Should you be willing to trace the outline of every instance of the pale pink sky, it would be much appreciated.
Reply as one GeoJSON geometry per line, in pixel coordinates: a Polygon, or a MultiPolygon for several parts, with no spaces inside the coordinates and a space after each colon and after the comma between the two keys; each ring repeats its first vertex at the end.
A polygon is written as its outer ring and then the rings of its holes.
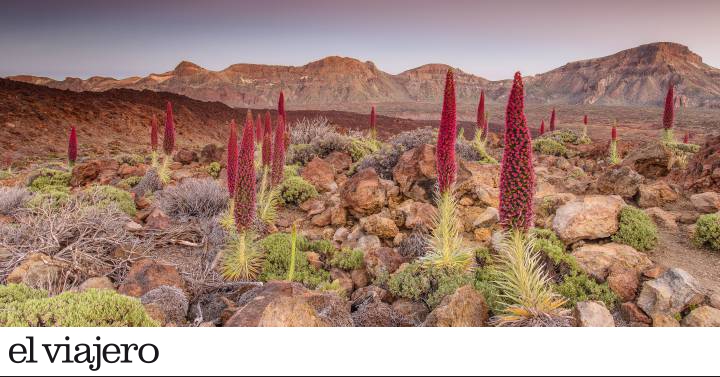
{"type": "Polygon", "coordinates": [[[171,70],[180,60],[189,60],[210,69],[222,69],[235,62],[299,65],[330,55],[339,55],[374,61],[380,69],[394,74],[427,63],[445,63],[490,79],[508,79],[516,69],[527,75],[540,73],[574,60],[603,56],[644,43],[670,41],[687,45],[713,66],[720,67],[720,0],[614,0],[594,1],[546,0],[542,1],[420,0],[365,1],[321,0],[208,1],[134,0],[112,1],[68,0],[44,1],[3,1],[0,17],[0,76],[25,73],[60,78],[67,76],[89,77],[95,75],[122,77],[171,70]]]}

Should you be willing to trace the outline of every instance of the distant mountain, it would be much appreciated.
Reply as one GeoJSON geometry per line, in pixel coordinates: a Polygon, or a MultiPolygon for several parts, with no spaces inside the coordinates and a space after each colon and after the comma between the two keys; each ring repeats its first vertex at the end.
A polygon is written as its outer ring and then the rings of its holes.
{"type": "MultiPolygon", "coordinates": [[[[332,56],[297,67],[250,64],[236,64],[220,71],[210,71],[190,62],[182,62],[172,71],[140,77],[131,77],[119,80],[105,77],[92,77],[86,80],[71,78],[59,81],[48,78],[23,75],[8,77],[13,80],[75,91],[103,91],[115,88],[143,89],[176,93],[204,101],[219,101],[234,107],[274,107],[278,91],[283,88],[290,107],[325,109],[339,108],[341,104],[355,104],[419,102],[437,103],[441,101],[445,75],[449,66],[441,64],[429,64],[394,75],[381,71],[371,62],[364,62],[351,58],[332,56]]],[[[676,83],[680,94],[686,99],[688,106],[720,108],[720,70],[703,63],[701,57],[682,45],[666,42],[659,42],[625,50],[609,56],[570,63],[545,73],[526,78],[527,99],[530,103],[549,104],[655,105],[662,103],[668,82],[676,83]]],[[[481,89],[485,89],[489,101],[505,101],[510,84],[510,80],[492,81],[456,69],[456,87],[459,102],[476,102],[481,89]]]]}

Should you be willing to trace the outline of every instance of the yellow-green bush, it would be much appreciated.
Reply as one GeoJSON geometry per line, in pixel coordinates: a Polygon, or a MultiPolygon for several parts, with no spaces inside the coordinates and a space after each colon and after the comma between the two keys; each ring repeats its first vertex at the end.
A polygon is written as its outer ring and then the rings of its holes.
{"type": "Polygon", "coordinates": [[[110,290],[97,290],[93,289],[82,292],[65,292],[59,295],[51,297],[44,291],[32,289],[22,285],[11,284],[6,286],[0,285],[0,326],[9,327],[153,327],[159,325],[148,316],[139,300],[134,298],[122,295],[110,290]]]}
{"type": "Polygon", "coordinates": [[[117,157],[117,161],[122,164],[127,164],[131,166],[137,166],[137,165],[145,163],[146,159],[145,156],[138,154],[121,154],[121,155],[117,157]]]}
{"type": "Polygon", "coordinates": [[[572,273],[563,277],[563,281],[554,287],[555,291],[567,299],[566,307],[571,308],[575,306],[578,302],[586,301],[590,300],[603,302],[609,310],[613,310],[620,299],[612,291],[606,283],[600,284],[586,274],[574,270],[572,273]]]}
{"type": "MultiPolygon", "coordinates": [[[[264,259],[262,267],[262,271],[258,278],[262,281],[281,280],[286,280],[291,262],[291,235],[286,233],[273,233],[260,241],[259,244],[264,253],[264,259]]],[[[330,276],[328,272],[324,270],[320,270],[310,265],[307,259],[306,252],[313,250],[318,247],[322,247],[298,234],[296,242],[297,252],[295,258],[293,281],[300,282],[312,289],[316,288],[322,284],[330,282],[330,276]]]]}
{"type": "Polygon", "coordinates": [[[564,144],[556,140],[548,138],[538,138],[533,143],[533,150],[538,152],[542,154],[566,157],[568,156],[568,151],[564,144]]]}
{"type": "Polygon", "coordinates": [[[279,185],[280,195],[283,201],[288,204],[299,204],[309,199],[316,197],[318,193],[314,186],[308,182],[303,178],[299,176],[291,176],[285,178],[281,184],[279,185]]]}
{"type": "Polygon", "coordinates": [[[626,206],[620,211],[619,218],[619,228],[616,234],[611,237],[613,241],[631,246],[640,251],[645,251],[650,250],[657,245],[657,227],[650,217],[643,211],[631,206],[626,206]]]}
{"type": "Polygon", "coordinates": [[[128,190],[133,188],[139,184],[143,177],[137,176],[131,176],[124,179],[123,179],[118,183],[118,187],[125,189],[129,189],[128,190]]]}
{"type": "Polygon", "coordinates": [[[29,182],[28,186],[31,191],[38,192],[44,191],[51,187],[68,187],[70,183],[71,173],[59,170],[45,168],[40,170],[40,172],[29,182]]]}
{"type": "Polygon", "coordinates": [[[137,210],[132,195],[128,192],[112,186],[98,185],[88,189],[88,193],[93,201],[91,204],[96,205],[102,208],[106,207],[112,204],[114,204],[121,210],[130,216],[134,216],[137,210]]]}
{"type": "Polygon", "coordinates": [[[452,272],[437,268],[429,268],[418,262],[414,262],[403,269],[389,276],[387,283],[388,289],[393,296],[398,297],[405,298],[417,301],[422,300],[432,309],[439,305],[443,298],[454,293],[456,289],[464,285],[472,283],[472,275],[462,272],[452,272]]]}
{"type": "Polygon", "coordinates": [[[213,161],[208,165],[206,169],[209,175],[213,177],[214,178],[218,178],[220,174],[221,168],[221,166],[219,162],[213,161]]]}
{"type": "Polygon", "coordinates": [[[357,249],[346,248],[342,248],[334,253],[330,261],[330,265],[344,270],[351,270],[358,269],[362,267],[364,263],[364,255],[362,251],[357,249]]]}
{"type": "Polygon", "coordinates": [[[366,156],[376,152],[382,147],[382,143],[376,139],[366,138],[352,138],[349,144],[348,149],[353,161],[355,162],[359,161],[366,156]]]}
{"type": "Polygon", "coordinates": [[[701,247],[706,247],[715,251],[720,251],[720,214],[706,214],[708,215],[703,215],[698,218],[693,236],[693,241],[696,246],[701,247]]]}
{"type": "Polygon", "coordinates": [[[41,189],[36,191],[27,204],[28,207],[35,208],[41,207],[48,204],[51,207],[56,208],[67,202],[70,198],[70,192],[68,187],[56,186],[49,185],[51,186],[45,186],[41,189]]]}

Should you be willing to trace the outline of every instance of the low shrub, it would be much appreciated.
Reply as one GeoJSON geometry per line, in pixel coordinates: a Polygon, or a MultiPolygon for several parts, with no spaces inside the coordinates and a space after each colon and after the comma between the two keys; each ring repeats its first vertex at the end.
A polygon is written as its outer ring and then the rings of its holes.
{"type": "Polygon", "coordinates": [[[384,179],[392,179],[392,171],[403,153],[424,144],[435,144],[437,136],[437,131],[431,128],[420,128],[409,131],[406,131],[394,136],[376,152],[366,156],[357,163],[354,171],[359,171],[368,168],[374,168],[378,175],[384,179]]]}
{"type": "Polygon", "coordinates": [[[533,150],[542,154],[555,156],[568,157],[568,151],[564,144],[560,142],[553,139],[542,137],[544,138],[539,138],[533,141],[533,150]]]}
{"type": "Polygon", "coordinates": [[[707,214],[699,217],[696,223],[695,230],[693,236],[693,243],[698,247],[706,247],[715,251],[720,251],[720,214],[707,214]]]}
{"type": "Polygon", "coordinates": [[[154,193],[159,190],[162,190],[163,186],[161,179],[158,172],[157,168],[150,168],[146,173],[141,179],[134,187],[132,191],[138,197],[142,197],[148,194],[154,193]]]}
{"type": "Polygon", "coordinates": [[[19,187],[0,187],[0,215],[11,215],[19,209],[26,205],[31,195],[29,191],[25,188],[19,187]]]}
{"type": "Polygon", "coordinates": [[[316,197],[318,193],[314,186],[308,182],[303,178],[299,176],[291,176],[285,178],[281,184],[279,185],[280,195],[284,203],[297,205],[309,199],[316,197]]]}
{"type": "Polygon", "coordinates": [[[212,177],[216,179],[219,177],[221,170],[221,166],[219,162],[213,161],[207,166],[206,170],[208,174],[212,177]]]}
{"type": "Polygon", "coordinates": [[[206,219],[213,218],[223,213],[227,208],[229,200],[227,190],[219,185],[215,180],[209,179],[187,179],[178,185],[166,189],[159,193],[160,206],[168,216],[179,219],[200,218],[206,219]]]}
{"type": "Polygon", "coordinates": [[[312,119],[304,118],[294,123],[290,128],[290,139],[292,144],[310,144],[315,140],[321,138],[325,135],[336,132],[326,117],[319,116],[312,119]]]}
{"type": "Polygon", "coordinates": [[[425,256],[429,247],[427,240],[427,236],[425,233],[418,231],[413,231],[412,233],[403,239],[397,249],[400,254],[404,257],[409,258],[419,258],[425,256]]]}
{"type": "Polygon", "coordinates": [[[133,197],[130,193],[121,189],[112,186],[102,185],[97,185],[87,189],[85,197],[91,205],[95,205],[104,208],[110,205],[116,205],[121,210],[131,217],[135,215],[137,211],[133,197]]]}
{"type": "Polygon", "coordinates": [[[334,267],[349,271],[361,268],[364,263],[364,254],[361,250],[349,248],[343,248],[334,253],[330,261],[330,265],[334,267]]]}
{"type": "MultiPolygon", "coordinates": [[[[274,233],[259,241],[259,246],[264,252],[264,259],[261,272],[258,279],[262,281],[281,280],[286,280],[290,269],[291,245],[291,235],[286,233],[274,233]]],[[[295,261],[293,281],[300,282],[310,288],[315,289],[323,283],[330,283],[330,276],[327,271],[317,269],[308,263],[306,252],[318,246],[313,242],[309,241],[304,237],[298,234],[296,242],[297,251],[295,261]]]]}
{"type": "Polygon", "coordinates": [[[44,186],[41,190],[37,190],[27,203],[27,206],[33,208],[39,208],[47,205],[54,208],[58,208],[66,203],[70,200],[70,191],[68,187],[56,186],[44,186]]]}
{"type": "Polygon", "coordinates": [[[579,302],[591,300],[603,302],[609,310],[613,310],[619,301],[619,299],[616,294],[612,292],[607,283],[600,284],[586,274],[578,272],[574,272],[563,277],[562,282],[554,286],[554,290],[561,295],[567,300],[566,305],[567,308],[573,308],[579,302]]]}
{"type": "Polygon", "coordinates": [[[127,154],[122,154],[117,157],[117,161],[121,164],[127,164],[131,166],[136,166],[142,164],[146,162],[145,156],[137,154],[129,154],[125,153],[127,154]]]}
{"type": "Polygon", "coordinates": [[[141,182],[142,178],[143,177],[135,176],[131,176],[121,180],[117,185],[119,187],[126,190],[130,190],[134,188],[141,182]]]}
{"type": "Polygon", "coordinates": [[[400,271],[390,275],[387,281],[387,286],[389,291],[393,296],[410,299],[416,301],[423,300],[431,309],[439,305],[444,298],[449,295],[454,293],[457,288],[472,282],[472,277],[468,274],[456,272],[450,272],[440,269],[432,268],[428,268],[419,262],[415,262],[408,265],[400,271]]]}
{"type": "Polygon", "coordinates": [[[289,149],[288,152],[287,160],[290,164],[305,165],[314,158],[317,154],[315,150],[312,145],[308,144],[292,144],[289,149]]]}
{"type": "Polygon", "coordinates": [[[354,162],[360,161],[364,157],[376,152],[382,147],[382,143],[376,139],[366,138],[352,138],[349,144],[348,150],[354,162]]]}
{"type": "Polygon", "coordinates": [[[642,251],[652,250],[657,244],[657,227],[650,217],[643,211],[631,206],[626,206],[620,211],[619,218],[619,229],[612,237],[613,241],[631,246],[637,250],[642,251]]]}
{"type": "Polygon", "coordinates": [[[71,173],[66,171],[43,168],[34,176],[33,176],[28,185],[29,189],[35,192],[39,192],[47,190],[51,187],[57,188],[58,187],[68,187],[70,183],[71,173]]]}
{"type": "Polygon", "coordinates": [[[500,300],[501,292],[495,283],[493,283],[499,279],[499,272],[492,264],[481,268],[476,269],[473,282],[473,287],[482,294],[491,312],[492,313],[496,314],[500,313],[503,307],[500,300]]]}
{"type": "Polygon", "coordinates": [[[65,292],[57,296],[49,297],[47,292],[30,289],[20,285],[11,284],[6,286],[0,286],[0,326],[9,327],[155,327],[159,324],[149,317],[139,300],[131,297],[122,295],[110,290],[89,290],[82,292],[65,292]]]}
{"type": "Polygon", "coordinates": [[[285,178],[299,176],[300,172],[300,170],[302,166],[297,164],[286,164],[284,168],[284,176],[285,178]]]}

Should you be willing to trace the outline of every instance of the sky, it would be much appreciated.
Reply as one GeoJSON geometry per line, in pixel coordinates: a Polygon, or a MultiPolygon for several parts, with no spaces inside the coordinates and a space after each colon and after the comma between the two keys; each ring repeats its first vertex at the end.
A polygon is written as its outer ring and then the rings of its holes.
{"type": "Polygon", "coordinates": [[[468,0],[282,0],[243,1],[217,0],[126,0],[120,1],[92,0],[3,0],[0,4],[0,76],[29,74],[54,78],[104,76],[117,77],[140,76],[172,70],[182,60],[191,61],[208,69],[219,70],[236,63],[300,65],[331,55],[338,55],[373,61],[381,70],[394,74],[428,63],[443,63],[489,79],[509,79],[517,69],[526,75],[541,73],[575,60],[604,56],[645,43],[669,41],[687,45],[710,65],[720,68],[720,0],[612,0],[594,1],[572,0],[510,0],[498,1],[468,0]]]}

